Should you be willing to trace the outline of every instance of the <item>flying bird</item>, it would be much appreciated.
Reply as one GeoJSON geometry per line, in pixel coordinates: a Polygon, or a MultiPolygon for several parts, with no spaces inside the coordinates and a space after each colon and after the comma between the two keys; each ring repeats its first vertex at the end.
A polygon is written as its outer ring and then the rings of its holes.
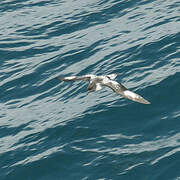
{"type": "Polygon", "coordinates": [[[55,78],[62,81],[73,81],[84,80],[89,81],[88,90],[88,94],[91,92],[98,91],[105,87],[109,87],[110,88],[116,93],[124,97],[125,98],[144,104],[150,104],[150,102],[145,99],[141,96],[129,90],[124,86],[120,83],[115,80],[115,78],[120,74],[118,73],[113,73],[115,74],[111,74],[102,76],[91,75],[75,76],[63,77],[59,76],[55,78]]]}

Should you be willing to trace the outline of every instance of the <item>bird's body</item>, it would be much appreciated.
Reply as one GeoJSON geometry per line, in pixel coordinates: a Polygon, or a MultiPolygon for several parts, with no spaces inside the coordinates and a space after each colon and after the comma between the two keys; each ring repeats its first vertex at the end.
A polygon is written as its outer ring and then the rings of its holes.
{"type": "Polygon", "coordinates": [[[150,104],[150,102],[144,99],[144,98],[137,94],[129,90],[121,84],[116,81],[115,82],[115,78],[120,74],[118,73],[113,73],[115,74],[111,74],[102,76],[91,75],[77,76],[61,77],[57,77],[56,79],[64,81],[70,81],[85,80],[90,82],[88,88],[88,93],[100,90],[105,87],[109,87],[110,88],[115,92],[118,94],[119,94],[124,97],[137,102],[145,104],[150,104]]]}

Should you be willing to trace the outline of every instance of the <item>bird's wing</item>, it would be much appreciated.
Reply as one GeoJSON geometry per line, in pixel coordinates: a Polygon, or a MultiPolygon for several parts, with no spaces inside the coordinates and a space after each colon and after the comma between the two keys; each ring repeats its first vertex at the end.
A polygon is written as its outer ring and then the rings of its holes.
{"type": "Polygon", "coordinates": [[[98,91],[102,89],[104,87],[100,84],[102,83],[97,83],[93,81],[91,82],[91,80],[89,86],[88,84],[88,89],[90,92],[93,88],[94,91],[98,91]]]}
{"type": "Polygon", "coordinates": [[[59,76],[55,78],[62,81],[74,81],[81,80],[85,80],[89,81],[91,77],[91,75],[85,75],[83,76],[73,76],[65,77],[59,76]]]}
{"type": "Polygon", "coordinates": [[[118,94],[122,95],[122,96],[131,100],[134,101],[145,104],[150,104],[150,102],[145,99],[141,96],[127,89],[126,87],[119,83],[115,81],[110,81],[104,84],[104,85],[110,88],[118,94]]]}
{"type": "Polygon", "coordinates": [[[109,79],[114,80],[119,74],[120,73],[116,73],[112,74],[106,75],[109,79]]]}
{"type": "Polygon", "coordinates": [[[110,88],[115,92],[121,95],[123,95],[123,93],[126,89],[127,91],[127,88],[121,84],[115,81],[109,80],[111,81],[108,81],[102,84],[105,86],[106,86],[110,88]]]}
{"type": "Polygon", "coordinates": [[[138,102],[144,104],[150,104],[150,102],[145,99],[141,96],[129,90],[125,90],[127,91],[124,91],[124,93],[123,97],[130,99],[130,100],[138,102]]]}

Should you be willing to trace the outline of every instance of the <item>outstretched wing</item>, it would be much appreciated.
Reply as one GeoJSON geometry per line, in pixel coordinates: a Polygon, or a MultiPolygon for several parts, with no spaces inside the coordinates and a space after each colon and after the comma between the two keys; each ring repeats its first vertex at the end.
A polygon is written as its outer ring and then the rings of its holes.
{"type": "Polygon", "coordinates": [[[110,80],[114,80],[119,74],[120,73],[116,73],[112,74],[106,75],[110,80]]]}
{"type": "Polygon", "coordinates": [[[55,78],[62,81],[74,81],[81,80],[85,80],[89,81],[91,77],[91,75],[85,75],[83,76],[75,76],[63,77],[59,76],[55,78]]]}
{"type": "Polygon", "coordinates": [[[141,96],[129,90],[125,90],[127,91],[124,91],[124,93],[123,97],[130,99],[130,100],[138,102],[144,104],[150,104],[150,102],[145,99],[141,96]]]}
{"type": "Polygon", "coordinates": [[[126,87],[119,83],[115,81],[110,81],[104,84],[104,85],[110,88],[118,94],[122,95],[122,96],[131,100],[134,101],[145,104],[150,104],[150,102],[145,99],[141,96],[127,89],[126,87]]]}
{"type": "Polygon", "coordinates": [[[108,81],[104,83],[103,84],[103,85],[108,87],[112,89],[112,90],[118,94],[123,95],[123,92],[129,89],[126,88],[126,87],[119,83],[115,81],[109,80],[111,81],[108,81]]]}

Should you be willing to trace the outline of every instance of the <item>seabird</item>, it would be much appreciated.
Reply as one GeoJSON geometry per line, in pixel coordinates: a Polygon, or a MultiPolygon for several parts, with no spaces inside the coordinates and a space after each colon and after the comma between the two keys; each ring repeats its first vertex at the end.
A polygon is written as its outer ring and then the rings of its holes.
{"type": "Polygon", "coordinates": [[[116,81],[115,82],[115,78],[120,74],[118,73],[113,73],[115,74],[111,74],[102,76],[91,75],[75,76],[63,77],[59,76],[55,78],[62,81],[72,81],[85,80],[90,82],[88,86],[88,93],[100,90],[105,87],[108,87],[112,89],[115,93],[119,94],[125,98],[144,104],[149,104],[151,103],[139,95],[129,90],[124,86],[116,81]]]}

